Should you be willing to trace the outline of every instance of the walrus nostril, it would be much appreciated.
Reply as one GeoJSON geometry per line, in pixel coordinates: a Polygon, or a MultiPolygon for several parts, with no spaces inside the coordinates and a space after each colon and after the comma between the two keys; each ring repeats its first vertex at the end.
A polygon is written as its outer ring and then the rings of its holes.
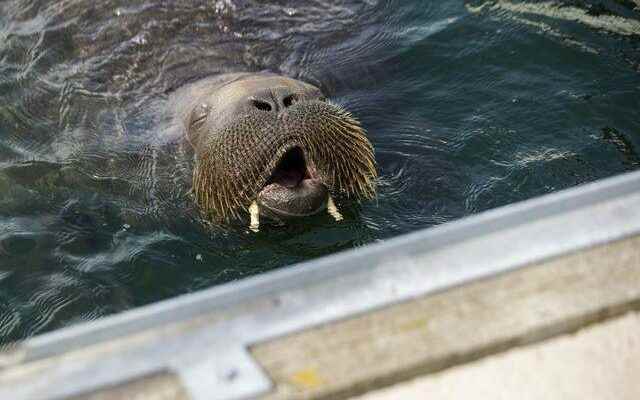
{"type": "Polygon", "coordinates": [[[256,108],[263,111],[270,111],[272,110],[272,106],[267,102],[261,100],[253,99],[252,98],[251,103],[255,108],[256,108]]]}
{"type": "Polygon", "coordinates": [[[289,107],[294,104],[295,101],[297,100],[296,95],[293,94],[288,96],[283,99],[283,104],[285,107],[289,107]]]}

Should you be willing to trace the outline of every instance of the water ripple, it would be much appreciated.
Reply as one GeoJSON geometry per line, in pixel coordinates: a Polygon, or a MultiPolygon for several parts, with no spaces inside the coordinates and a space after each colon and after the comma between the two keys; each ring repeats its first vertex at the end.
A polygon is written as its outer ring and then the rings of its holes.
{"type": "Polygon", "coordinates": [[[637,109],[640,102],[640,55],[635,34],[640,16],[624,2],[516,1],[285,0],[195,0],[191,2],[90,0],[4,0],[0,6],[0,346],[28,336],[350,248],[633,169],[640,165],[637,109]],[[202,220],[189,195],[193,153],[165,112],[169,94],[183,83],[223,71],[275,71],[314,83],[360,119],[374,145],[380,174],[377,200],[359,204],[337,199],[346,221],[338,225],[324,214],[280,226],[265,225],[260,235],[250,234],[244,225],[210,226],[202,220]]]}

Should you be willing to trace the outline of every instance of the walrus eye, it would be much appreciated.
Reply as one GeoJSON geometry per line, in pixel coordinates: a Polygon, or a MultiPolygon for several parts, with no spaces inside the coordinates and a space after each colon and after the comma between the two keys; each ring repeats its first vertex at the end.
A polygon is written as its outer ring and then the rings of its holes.
{"type": "Polygon", "coordinates": [[[202,103],[196,107],[192,114],[190,123],[191,127],[196,128],[203,123],[206,119],[209,113],[210,108],[208,104],[202,103]]]}

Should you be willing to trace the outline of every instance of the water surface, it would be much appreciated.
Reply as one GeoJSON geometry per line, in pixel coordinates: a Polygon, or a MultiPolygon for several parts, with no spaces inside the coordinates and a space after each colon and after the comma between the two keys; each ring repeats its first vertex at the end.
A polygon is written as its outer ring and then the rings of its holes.
{"type": "Polygon", "coordinates": [[[639,166],[640,126],[640,13],[631,1],[551,2],[283,0],[170,1],[6,0],[0,2],[0,345],[40,333],[420,229],[521,200],[635,169],[639,166]],[[339,204],[347,220],[338,224],[323,215],[251,234],[243,227],[207,227],[192,208],[187,192],[191,155],[175,143],[167,143],[162,108],[172,90],[189,81],[216,73],[267,69],[314,83],[360,118],[375,147],[380,173],[378,200],[360,205],[339,204]]]}

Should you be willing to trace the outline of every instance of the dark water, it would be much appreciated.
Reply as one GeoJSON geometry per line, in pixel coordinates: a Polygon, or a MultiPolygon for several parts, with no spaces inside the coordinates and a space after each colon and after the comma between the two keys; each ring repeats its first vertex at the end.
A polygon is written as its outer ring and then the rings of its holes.
{"type": "Polygon", "coordinates": [[[4,0],[0,2],[0,344],[105,315],[470,215],[485,210],[635,169],[640,163],[640,13],[630,0],[581,2],[385,1],[272,0],[174,1],[4,0]],[[339,224],[322,215],[251,235],[243,227],[206,227],[196,215],[186,195],[190,157],[172,144],[163,144],[162,106],[171,90],[194,78],[227,71],[256,71],[269,69],[314,83],[360,118],[375,146],[380,173],[378,202],[340,205],[347,219],[339,224]]]}

